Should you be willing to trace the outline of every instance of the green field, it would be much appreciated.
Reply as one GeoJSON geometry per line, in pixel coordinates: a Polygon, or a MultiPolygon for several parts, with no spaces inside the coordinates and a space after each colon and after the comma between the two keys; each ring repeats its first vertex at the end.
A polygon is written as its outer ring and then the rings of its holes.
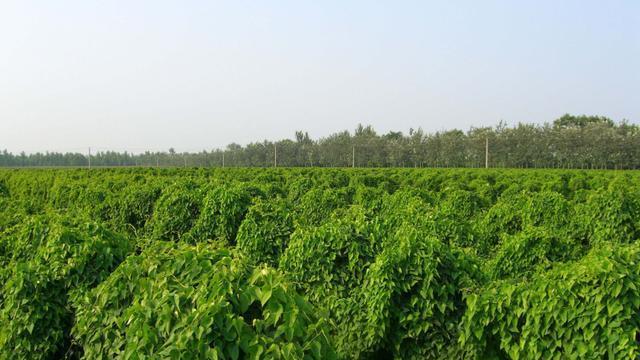
{"type": "Polygon", "coordinates": [[[0,170],[0,359],[110,358],[329,359],[463,359],[595,358],[624,359],[640,357],[637,339],[640,329],[640,172],[624,171],[402,169],[189,169],[0,170]]]}

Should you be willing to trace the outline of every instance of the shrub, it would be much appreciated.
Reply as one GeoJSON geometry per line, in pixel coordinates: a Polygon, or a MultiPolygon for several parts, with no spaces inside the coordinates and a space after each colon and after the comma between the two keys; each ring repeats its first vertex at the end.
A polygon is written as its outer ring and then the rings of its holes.
{"type": "Polygon", "coordinates": [[[245,218],[239,228],[237,236],[237,248],[247,257],[259,263],[265,263],[276,267],[280,258],[288,246],[290,236],[293,231],[293,225],[291,208],[285,200],[281,199],[275,199],[270,201],[260,200],[250,207],[245,218]]]}
{"type": "Polygon", "coordinates": [[[460,340],[475,358],[550,358],[560,355],[564,358],[637,358],[640,354],[640,347],[636,341],[636,334],[640,326],[640,296],[637,285],[640,280],[640,251],[637,245],[622,247],[608,245],[593,250],[580,261],[559,265],[549,272],[538,274],[530,282],[500,281],[467,298],[467,309],[462,323],[463,329],[460,340]]]}
{"type": "Polygon", "coordinates": [[[604,191],[598,191],[591,194],[585,204],[578,204],[576,211],[576,216],[573,223],[574,235],[585,243],[590,245],[612,241],[620,243],[630,243],[640,239],[640,192],[624,189],[615,189],[604,191]]]}
{"type": "Polygon", "coordinates": [[[9,190],[8,185],[7,185],[5,180],[0,180],[0,197],[9,197],[9,190]]]}
{"type": "Polygon", "coordinates": [[[362,281],[368,264],[374,259],[376,253],[375,247],[380,245],[368,233],[365,211],[359,207],[352,207],[347,210],[339,211],[332,216],[324,225],[297,229],[292,235],[289,245],[281,259],[279,268],[285,273],[312,302],[330,305],[334,303],[334,299],[347,297],[352,289],[359,285],[362,281]]]}
{"type": "Polygon", "coordinates": [[[73,333],[87,358],[127,358],[131,357],[186,358],[277,358],[290,359],[309,358],[322,359],[335,357],[327,336],[325,323],[314,310],[275,270],[265,267],[252,268],[246,261],[231,254],[229,250],[205,244],[194,245],[159,242],[146,249],[141,255],[131,256],[105,281],[79,301],[73,333]]]}
{"type": "Polygon", "coordinates": [[[443,242],[457,246],[467,247],[475,245],[475,241],[477,238],[476,232],[472,225],[475,218],[482,207],[482,199],[475,194],[465,190],[453,190],[445,193],[446,195],[438,204],[431,214],[430,225],[433,234],[443,242]]]}
{"type": "Polygon", "coordinates": [[[331,189],[326,189],[319,187],[311,190],[303,195],[295,209],[295,215],[294,222],[296,227],[313,226],[319,225],[328,220],[332,212],[339,208],[344,207],[348,204],[347,195],[344,191],[338,191],[331,189]]]}
{"type": "Polygon", "coordinates": [[[555,192],[545,191],[534,193],[524,191],[519,193],[509,194],[503,194],[497,203],[488,210],[481,221],[477,225],[481,237],[479,247],[482,253],[486,254],[506,236],[511,236],[521,232],[526,226],[543,226],[553,229],[561,229],[567,233],[571,214],[569,204],[561,194],[555,192]]]}
{"type": "Polygon", "coordinates": [[[210,190],[206,195],[203,201],[202,209],[193,229],[191,236],[194,241],[201,241],[210,239],[223,241],[233,245],[236,241],[236,234],[241,223],[251,203],[252,198],[249,192],[239,185],[231,186],[227,186],[223,185],[210,190]]]}
{"type": "Polygon", "coordinates": [[[511,278],[541,271],[550,267],[554,263],[576,258],[581,252],[580,246],[574,243],[572,239],[558,232],[542,227],[534,227],[528,226],[521,232],[515,235],[506,235],[496,251],[496,253],[487,264],[486,274],[493,279],[511,278]]]}
{"type": "Polygon", "coordinates": [[[5,263],[0,276],[2,284],[0,296],[0,358],[35,359],[45,359],[63,356],[70,348],[69,334],[73,319],[73,310],[69,299],[96,285],[109,274],[130,251],[131,247],[127,240],[94,223],[80,224],[67,223],[55,217],[46,219],[37,217],[29,220],[15,229],[15,233],[3,239],[5,263]]]}
{"type": "Polygon", "coordinates": [[[178,240],[186,233],[190,231],[200,212],[201,200],[195,184],[189,182],[185,183],[181,182],[172,185],[163,190],[162,194],[155,204],[152,218],[148,225],[151,233],[155,239],[166,240],[178,240]]]}
{"type": "Polygon", "coordinates": [[[146,224],[150,219],[153,213],[154,206],[161,193],[161,188],[155,185],[138,185],[127,188],[122,197],[118,199],[116,204],[113,208],[113,222],[116,227],[126,231],[143,229],[146,224]]]}
{"type": "Polygon", "coordinates": [[[457,256],[439,241],[409,225],[404,225],[398,230],[393,238],[370,266],[363,282],[344,313],[336,316],[339,332],[335,335],[337,347],[344,357],[378,357],[414,359],[459,358],[457,343],[457,334],[458,323],[464,312],[462,289],[472,284],[469,270],[464,268],[474,266],[462,256],[457,256]]]}

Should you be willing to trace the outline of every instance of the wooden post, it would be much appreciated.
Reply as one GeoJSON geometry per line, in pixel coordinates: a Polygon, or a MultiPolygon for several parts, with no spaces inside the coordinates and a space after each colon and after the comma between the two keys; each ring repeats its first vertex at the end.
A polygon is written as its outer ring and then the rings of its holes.
{"type": "Polygon", "coordinates": [[[486,138],[485,147],[485,168],[489,168],[489,146],[488,137],[486,138]]]}
{"type": "Polygon", "coordinates": [[[352,168],[355,168],[355,145],[352,145],[352,168]]]}

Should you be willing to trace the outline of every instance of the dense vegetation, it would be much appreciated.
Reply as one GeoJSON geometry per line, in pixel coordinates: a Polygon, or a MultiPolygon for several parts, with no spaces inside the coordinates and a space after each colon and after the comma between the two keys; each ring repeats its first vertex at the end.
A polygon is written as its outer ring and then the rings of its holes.
{"type": "MultiPolygon", "coordinates": [[[[360,126],[352,133],[344,131],[316,140],[311,139],[307,133],[297,131],[293,140],[267,141],[251,143],[245,146],[230,144],[225,149],[205,150],[194,153],[178,153],[171,149],[167,152],[122,153],[100,149],[90,157],[93,166],[132,166],[269,167],[274,165],[292,167],[485,167],[485,147],[488,140],[490,167],[529,168],[640,169],[640,126],[624,121],[617,123],[605,117],[565,115],[549,124],[540,125],[520,123],[510,128],[503,123],[493,127],[472,128],[468,131],[454,130],[426,133],[421,130],[410,130],[408,134],[393,131],[385,134],[378,134],[369,126],[360,126]]],[[[6,151],[0,153],[0,166],[87,166],[89,162],[88,153],[61,153],[57,152],[12,154],[6,151]]]]}
{"type": "Polygon", "coordinates": [[[0,170],[0,359],[103,358],[158,358],[405,359],[638,358],[640,352],[640,174],[633,171],[404,169],[146,169],[0,170]]]}

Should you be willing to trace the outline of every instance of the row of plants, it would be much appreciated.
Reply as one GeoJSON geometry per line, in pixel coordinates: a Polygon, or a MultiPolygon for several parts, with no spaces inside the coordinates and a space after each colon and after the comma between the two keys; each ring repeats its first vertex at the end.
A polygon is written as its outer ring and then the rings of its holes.
{"type": "Polygon", "coordinates": [[[255,358],[312,359],[388,358],[421,359],[456,358],[631,358],[639,356],[640,294],[636,285],[640,274],[640,172],[536,170],[272,169],[106,169],[102,170],[0,170],[0,358],[255,358]]]}

